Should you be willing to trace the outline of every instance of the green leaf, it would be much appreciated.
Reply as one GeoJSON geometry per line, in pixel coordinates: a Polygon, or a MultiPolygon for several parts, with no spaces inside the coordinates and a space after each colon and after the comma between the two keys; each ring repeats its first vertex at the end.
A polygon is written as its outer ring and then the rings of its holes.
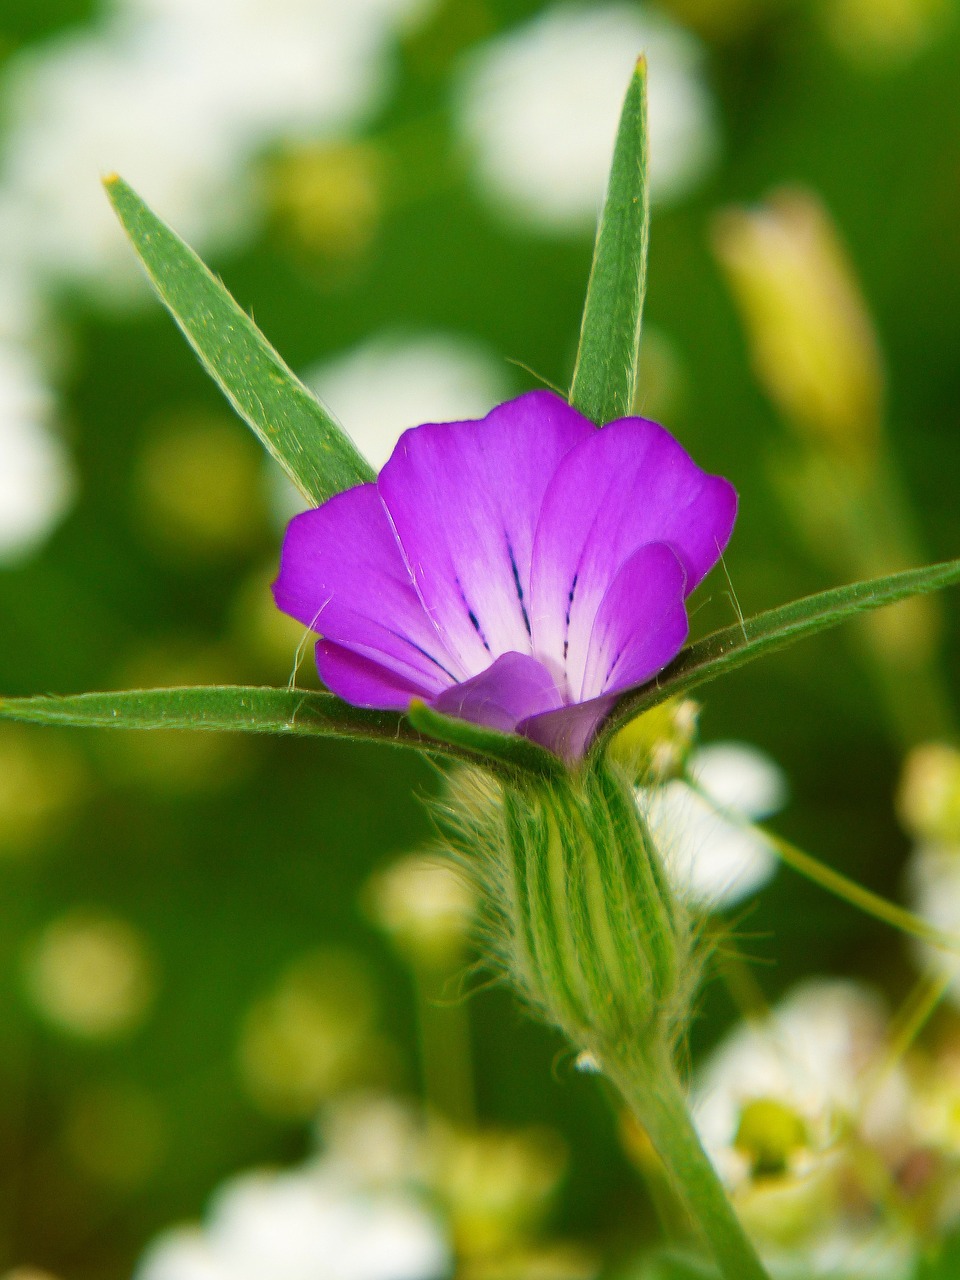
{"type": "Polygon", "coordinates": [[[667,1247],[646,1256],[638,1270],[625,1276],[623,1280],[720,1280],[720,1273],[708,1260],[667,1247]]]}
{"type": "Polygon", "coordinates": [[[918,1261],[913,1280],[955,1280],[960,1274],[960,1230],[953,1230],[945,1239],[930,1248],[929,1253],[918,1261]]]}
{"type": "Polygon", "coordinates": [[[649,234],[649,197],[647,177],[646,60],[640,58],[628,88],[621,115],[606,198],[599,224],[582,323],[579,347],[570,394],[570,403],[588,418],[601,425],[633,412],[637,386],[639,349],[649,234]]]}
{"type": "Polygon", "coordinates": [[[145,205],[136,193],[120,178],[112,175],[104,184],[116,212],[161,299],[172,314],[204,366],[236,410],[311,503],[318,505],[338,492],[372,479],[374,472],[330,414],[292,372],[247,315],[189,247],[145,205]]]}
{"type": "Polygon", "coordinates": [[[402,717],[392,713],[357,709],[326,692],[266,687],[200,686],[177,688],[100,692],[63,696],[39,696],[0,699],[0,717],[41,724],[138,729],[188,729],[311,736],[333,735],[351,738],[380,738],[418,746],[420,736],[403,728],[402,717]]]}
{"type": "Polygon", "coordinates": [[[418,749],[428,754],[485,765],[498,772],[542,774],[563,769],[558,759],[528,740],[487,730],[439,714],[418,703],[409,715],[353,707],[327,692],[266,687],[200,686],[0,699],[0,718],[44,725],[141,730],[168,729],[233,732],[380,741],[390,745],[418,749]]]}
{"type": "Polygon", "coordinates": [[[686,647],[654,682],[626,692],[609,718],[597,742],[604,741],[632,718],[668,698],[685,693],[759,657],[827,629],[835,627],[857,615],[913,596],[938,590],[960,581],[959,559],[836,588],[789,603],[728,627],[686,647]]]}
{"type": "Polygon", "coordinates": [[[565,767],[558,757],[537,744],[519,735],[501,733],[461,719],[447,716],[416,700],[411,704],[407,717],[410,724],[426,737],[489,760],[495,760],[516,772],[537,774],[543,776],[555,776],[566,772],[565,767]]]}

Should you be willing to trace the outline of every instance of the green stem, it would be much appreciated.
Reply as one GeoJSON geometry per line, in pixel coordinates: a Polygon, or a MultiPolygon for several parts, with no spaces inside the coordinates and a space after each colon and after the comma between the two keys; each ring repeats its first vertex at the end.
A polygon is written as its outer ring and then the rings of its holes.
{"type": "Polygon", "coordinates": [[[673,1064],[667,1061],[653,1063],[633,1054],[620,1054],[617,1061],[608,1054],[603,1061],[609,1076],[619,1089],[648,1134],[678,1193],[713,1253],[724,1280],[769,1280],[768,1274],[738,1219],[718,1177],[700,1142],[673,1064]]]}
{"type": "Polygon", "coordinates": [[[955,954],[960,953],[960,935],[939,929],[908,910],[892,903],[862,886],[765,828],[758,827],[782,862],[803,876],[872,917],[937,949],[955,954]]]}
{"type": "Polygon", "coordinates": [[[866,914],[938,950],[960,955],[960,934],[939,929],[914,913],[884,898],[847,877],[767,828],[752,822],[736,811],[715,804],[701,787],[691,781],[690,786],[713,808],[729,822],[744,831],[760,835],[784,864],[822,888],[866,914]]]}

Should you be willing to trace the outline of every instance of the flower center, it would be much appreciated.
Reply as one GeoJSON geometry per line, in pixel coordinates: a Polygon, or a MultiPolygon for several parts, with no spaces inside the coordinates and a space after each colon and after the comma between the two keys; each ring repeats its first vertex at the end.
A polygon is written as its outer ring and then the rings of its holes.
{"type": "Polygon", "coordinates": [[[755,1098],[746,1103],[741,1110],[733,1146],[750,1161],[752,1177],[758,1178],[779,1176],[787,1171],[792,1156],[808,1144],[807,1127],[802,1117],[789,1106],[774,1098],[755,1098]]]}

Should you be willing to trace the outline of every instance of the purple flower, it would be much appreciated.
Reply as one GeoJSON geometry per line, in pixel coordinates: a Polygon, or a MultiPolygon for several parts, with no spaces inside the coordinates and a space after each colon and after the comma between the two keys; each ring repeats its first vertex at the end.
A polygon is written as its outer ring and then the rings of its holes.
{"type": "Polygon", "coordinates": [[[497,729],[525,735],[571,761],[582,756],[598,726],[624,689],[649,681],[678,653],[688,633],[685,599],[717,561],[731,534],[738,498],[729,481],[704,473],[662,426],[641,418],[621,418],[601,430],[556,396],[537,390],[501,405],[481,420],[419,426],[404,433],[376,482],[355,487],[296,517],[288,527],[274,593],[278,607],[321,635],[316,651],[320,678],[335,694],[358,706],[403,710],[417,697],[442,712],[497,729]]]}

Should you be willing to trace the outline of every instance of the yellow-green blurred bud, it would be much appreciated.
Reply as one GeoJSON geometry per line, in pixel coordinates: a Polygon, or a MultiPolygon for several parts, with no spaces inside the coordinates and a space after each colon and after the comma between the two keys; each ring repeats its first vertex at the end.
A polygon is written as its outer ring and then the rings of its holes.
{"type": "Polygon", "coordinates": [[[70,748],[55,735],[22,726],[6,725],[0,731],[0,855],[17,854],[30,851],[45,840],[57,835],[70,813],[81,797],[86,779],[82,762],[70,748]]]}
{"type": "Polygon", "coordinates": [[[377,1001],[373,981],[361,957],[345,951],[320,951],[300,958],[280,978],[273,990],[254,1003],[243,1024],[239,1046],[240,1075],[251,1099],[266,1113],[288,1119],[310,1118],[323,1101],[349,1085],[373,1081],[393,1054],[377,1033],[377,1001]]]}
{"type": "Polygon", "coordinates": [[[554,1243],[524,1247],[493,1258],[471,1260],[457,1275],[463,1280],[527,1280],[594,1280],[601,1273],[601,1264],[598,1257],[578,1244],[554,1243]]]}
{"type": "Polygon", "coordinates": [[[459,1253],[471,1257],[494,1255],[525,1238],[537,1228],[559,1186],[567,1164],[566,1148],[558,1134],[544,1128],[515,1132],[450,1133],[441,1145],[436,1182],[437,1192],[448,1208],[459,1253]]]}
{"type": "Polygon", "coordinates": [[[950,0],[821,0],[822,21],[833,44],[853,62],[868,68],[884,69],[901,65],[911,60],[933,41],[947,27],[951,14],[950,0]]]}
{"type": "Polygon", "coordinates": [[[693,699],[671,698],[635,718],[616,734],[610,745],[610,753],[637,783],[649,784],[680,773],[696,738],[700,707],[693,699]]]}
{"type": "Polygon", "coordinates": [[[278,219],[304,247],[335,259],[356,259],[367,250],[378,230],[383,210],[385,178],[385,165],[380,149],[368,142],[336,142],[292,147],[272,162],[268,169],[269,196],[278,219]]]}
{"type": "Polygon", "coordinates": [[[769,20],[771,14],[784,7],[788,0],[667,0],[663,7],[684,25],[696,31],[711,42],[728,42],[740,39],[757,25],[769,20]]]}
{"type": "Polygon", "coordinates": [[[676,347],[666,334],[650,325],[644,325],[640,349],[636,391],[632,412],[638,415],[664,422],[672,417],[683,397],[684,370],[676,347]]]}
{"type": "Polygon", "coordinates": [[[53,921],[28,948],[25,958],[25,979],[27,992],[38,1013],[52,1026],[81,1038],[110,1040],[129,1034],[140,1026],[152,1005],[157,983],[155,966],[145,938],[131,923],[96,908],[78,908],[53,921]]]}
{"type": "Polygon", "coordinates": [[[884,381],[876,334],[849,261],[826,210],[815,195],[800,188],[776,192],[766,203],[754,209],[728,208],[716,218],[714,244],[743,316],[756,374],[786,420],[797,430],[852,458],[871,458],[877,446],[883,411],[884,381]]]}
{"type": "Polygon", "coordinates": [[[63,1137],[66,1154],[76,1169],[92,1180],[122,1189],[138,1186],[148,1178],[155,1168],[163,1152],[164,1130],[162,1115],[154,1097],[140,1086],[129,1082],[100,1085],[83,1091],[71,1104],[63,1137]]]}
{"type": "Polygon", "coordinates": [[[787,1171],[795,1154],[809,1145],[805,1121],[795,1110],[776,1098],[757,1098],[749,1101],[742,1110],[732,1145],[750,1161],[751,1175],[756,1178],[779,1175],[787,1171]]]}
{"type": "Polygon", "coordinates": [[[462,874],[447,861],[415,854],[402,858],[370,879],[365,892],[365,904],[372,919],[391,939],[399,951],[415,966],[443,970],[458,966],[463,960],[476,910],[475,892],[462,874]]]}
{"type": "Polygon", "coordinates": [[[960,844],[960,750],[943,743],[928,743],[913,749],[905,760],[897,796],[897,807],[902,824],[909,834],[920,840],[946,844],[960,844]]]}
{"type": "Polygon", "coordinates": [[[134,482],[134,514],[144,534],[161,555],[179,562],[204,565],[244,551],[254,545],[265,524],[262,466],[256,447],[236,424],[223,417],[199,413],[184,413],[165,417],[151,426],[141,454],[134,482]]]}
{"type": "Polygon", "coordinates": [[[17,1267],[3,1274],[2,1280],[58,1280],[53,1274],[47,1271],[32,1267],[17,1267]]]}
{"type": "Polygon", "coordinates": [[[238,649],[242,648],[256,665],[257,671],[274,683],[286,683],[292,679],[298,687],[315,687],[317,683],[316,670],[313,656],[316,637],[309,630],[276,607],[269,587],[277,572],[276,562],[272,561],[251,574],[239,587],[231,608],[230,630],[238,649]]]}

